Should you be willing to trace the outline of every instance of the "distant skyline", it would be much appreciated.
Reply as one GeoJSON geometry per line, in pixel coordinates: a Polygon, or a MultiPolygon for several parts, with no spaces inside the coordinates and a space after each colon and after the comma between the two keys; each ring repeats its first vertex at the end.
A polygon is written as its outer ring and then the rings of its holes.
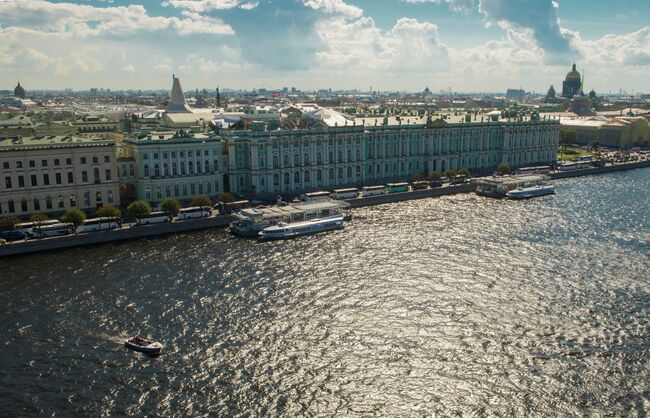
{"type": "Polygon", "coordinates": [[[623,90],[650,93],[650,0],[587,1],[575,0],[146,0],[0,0],[0,89],[13,89],[18,78],[26,89],[88,89],[92,87],[118,89],[170,89],[172,72],[181,78],[184,89],[224,87],[239,89],[294,87],[302,89],[340,89],[422,91],[427,85],[434,93],[449,88],[457,92],[504,92],[508,87],[543,92],[552,84],[558,91],[574,60],[585,77],[585,89],[604,94],[623,90]]]}

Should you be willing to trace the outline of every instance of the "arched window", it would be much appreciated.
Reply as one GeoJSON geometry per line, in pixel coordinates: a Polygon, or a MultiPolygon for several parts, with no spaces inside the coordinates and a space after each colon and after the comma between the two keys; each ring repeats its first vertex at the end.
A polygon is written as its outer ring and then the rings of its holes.
{"type": "Polygon", "coordinates": [[[12,213],[15,212],[15,205],[13,200],[9,200],[8,203],[8,212],[12,213]]]}
{"type": "Polygon", "coordinates": [[[61,194],[57,196],[58,203],[58,207],[60,208],[64,208],[64,196],[61,194]]]}
{"type": "Polygon", "coordinates": [[[347,167],[347,177],[349,180],[352,176],[352,167],[347,167]]]}
{"type": "Polygon", "coordinates": [[[319,169],[317,171],[317,182],[321,182],[322,180],[322,171],[323,170],[319,169]]]}
{"type": "Polygon", "coordinates": [[[210,172],[209,165],[209,161],[206,160],[204,163],[204,171],[205,173],[209,173],[210,172]]]}
{"type": "Polygon", "coordinates": [[[149,177],[149,167],[146,163],[144,166],[144,177],[149,177]]]}
{"type": "Polygon", "coordinates": [[[169,165],[166,161],[164,164],[164,176],[167,177],[169,176],[169,165]]]}
{"type": "Polygon", "coordinates": [[[46,199],[46,208],[48,209],[52,209],[52,198],[49,196],[47,196],[46,199]]]}
{"type": "Polygon", "coordinates": [[[290,165],[290,161],[289,156],[288,154],[285,154],[283,158],[283,165],[286,167],[290,165]]]}
{"type": "Polygon", "coordinates": [[[310,181],[310,172],[307,170],[305,170],[304,173],[304,181],[305,183],[309,183],[310,181]]]}
{"type": "Polygon", "coordinates": [[[329,171],[329,180],[334,181],[335,177],[335,172],[333,168],[330,168],[329,171]]]}
{"type": "Polygon", "coordinates": [[[177,169],[177,164],[176,162],[172,162],[172,176],[176,176],[178,174],[177,169]]]}
{"type": "Polygon", "coordinates": [[[361,166],[356,166],[356,175],[355,175],[358,179],[361,175],[361,166]]]}
{"type": "Polygon", "coordinates": [[[298,171],[297,170],[294,174],[294,184],[299,185],[301,181],[300,180],[300,172],[298,171]]]}
{"type": "Polygon", "coordinates": [[[70,206],[71,207],[76,207],[76,196],[73,194],[71,194],[69,198],[70,206]]]}
{"type": "Polygon", "coordinates": [[[317,155],[317,162],[318,164],[322,164],[322,156],[320,152],[318,152],[317,155]]]}
{"type": "Polygon", "coordinates": [[[34,210],[37,211],[41,210],[40,209],[40,203],[39,199],[36,199],[36,197],[33,201],[34,210]]]}
{"type": "Polygon", "coordinates": [[[122,176],[123,178],[127,177],[127,169],[126,165],[123,165],[122,168],[122,176]]]}
{"type": "Polygon", "coordinates": [[[279,187],[280,177],[277,173],[273,175],[273,183],[274,187],[279,187]]]}
{"type": "Polygon", "coordinates": [[[298,152],[297,154],[296,152],[294,155],[294,166],[296,166],[300,165],[299,156],[298,152]]]}
{"type": "Polygon", "coordinates": [[[130,167],[130,176],[133,177],[135,176],[135,169],[133,164],[131,164],[130,167]]]}
{"type": "Polygon", "coordinates": [[[213,163],[213,171],[217,172],[219,170],[219,166],[218,161],[216,158],[213,163]]]}
{"type": "Polygon", "coordinates": [[[341,150],[339,150],[338,155],[338,162],[342,162],[343,160],[343,151],[341,150]]]}
{"type": "Polygon", "coordinates": [[[159,164],[155,164],[154,167],[154,176],[156,177],[160,177],[160,168],[159,164]]]}
{"type": "Polygon", "coordinates": [[[101,203],[102,201],[102,193],[101,191],[97,191],[96,194],[96,203],[101,203]]]}
{"type": "Polygon", "coordinates": [[[283,186],[286,188],[287,188],[290,182],[290,177],[289,173],[284,173],[284,182],[283,186]]]}
{"type": "Polygon", "coordinates": [[[304,165],[308,165],[310,162],[309,155],[310,154],[306,153],[304,155],[304,165]]]}
{"type": "Polygon", "coordinates": [[[341,180],[343,179],[343,169],[344,168],[340,167],[338,169],[338,179],[341,180]]]}
{"type": "Polygon", "coordinates": [[[196,168],[197,174],[201,174],[202,172],[202,165],[200,161],[197,161],[196,164],[196,168]]]}
{"type": "Polygon", "coordinates": [[[27,203],[27,199],[23,198],[21,201],[21,211],[23,212],[27,212],[28,210],[27,203]]]}
{"type": "Polygon", "coordinates": [[[180,173],[181,175],[185,175],[186,173],[185,166],[185,162],[181,162],[180,165],[180,173]]]}

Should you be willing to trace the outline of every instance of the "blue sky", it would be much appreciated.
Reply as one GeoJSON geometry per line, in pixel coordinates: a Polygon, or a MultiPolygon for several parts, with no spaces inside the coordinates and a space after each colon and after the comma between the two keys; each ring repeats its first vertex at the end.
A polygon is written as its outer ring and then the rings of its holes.
{"type": "Polygon", "coordinates": [[[650,93],[650,1],[646,0],[187,0],[0,0],[0,88],[11,88],[18,77],[29,88],[168,88],[172,72],[180,76],[185,88],[223,87],[252,89],[262,87],[347,88],[418,91],[428,86],[434,91],[450,88],[456,91],[503,91],[509,87],[521,87],[527,90],[544,91],[552,84],[557,88],[574,60],[585,74],[586,88],[602,92],[624,90],[650,93]]]}

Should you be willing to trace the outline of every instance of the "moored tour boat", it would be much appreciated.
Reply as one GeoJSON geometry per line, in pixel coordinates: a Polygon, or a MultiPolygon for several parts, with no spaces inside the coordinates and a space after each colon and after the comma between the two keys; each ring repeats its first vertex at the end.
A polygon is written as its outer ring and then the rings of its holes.
{"type": "Polygon", "coordinates": [[[154,356],[160,354],[162,349],[162,344],[154,341],[145,339],[137,336],[133,336],[135,337],[130,338],[125,341],[125,347],[149,355],[154,356]]]}
{"type": "Polygon", "coordinates": [[[553,185],[539,185],[541,186],[536,186],[524,188],[519,188],[507,192],[506,195],[507,198],[518,200],[541,196],[547,195],[556,193],[553,185]]]}
{"type": "Polygon", "coordinates": [[[281,222],[275,225],[265,228],[258,234],[261,239],[283,239],[288,238],[331,230],[343,228],[344,224],[344,216],[342,215],[321,219],[313,219],[308,221],[289,223],[281,222]]]}

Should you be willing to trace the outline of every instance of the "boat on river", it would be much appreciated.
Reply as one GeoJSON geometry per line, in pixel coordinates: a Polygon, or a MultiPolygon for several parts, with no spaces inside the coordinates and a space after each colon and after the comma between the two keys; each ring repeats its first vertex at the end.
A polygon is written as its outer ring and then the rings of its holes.
{"type": "Polygon", "coordinates": [[[483,178],[478,181],[475,193],[478,195],[495,198],[501,198],[506,196],[508,192],[518,189],[532,188],[533,187],[547,185],[548,177],[544,175],[535,175],[527,174],[525,175],[521,175],[497,177],[491,177],[483,178]]]}
{"type": "Polygon", "coordinates": [[[299,236],[343,228],[344,226],[344,215],[339,215],[337,216],[330,217],[323,219],[313,219],[308,221],[289,223],[281,222],[275,225],[263,229],[259,234],[259,238],[266,240],[273,240],[291,238],[299,236]]]}
{"type": "Polygon", "coordinates": [[[230,232],[238,236],[244,237],[259,238],[261,232],[267,228],[282,224],[287,225],[318,220],[336,219],[341,218],[345,221],[350,220],[349,210],[350,206],[348,202],[327,199],[327,200],[300,202],[294,202],[278,206],[245,209],[234,215],[235,219],[229,226],[230,232]]]}
{"type": "Polygon", "coordinates": [[[555,194],[555,189],[553,185],[541,185],[537,186],[523,188],[519,188],[506,192],[506,198],[518,200],[541,196],[552,194],[555,194]]]}
{"type": "Polygon", "coordinates": [[[125,347],[130,349],[136,351],[152,356],[156,356],[160,354],[163,347],[161,343],[150,340],[145,339],[138,336],[135,336],[126,340],[125,341],[125,347]]]}

